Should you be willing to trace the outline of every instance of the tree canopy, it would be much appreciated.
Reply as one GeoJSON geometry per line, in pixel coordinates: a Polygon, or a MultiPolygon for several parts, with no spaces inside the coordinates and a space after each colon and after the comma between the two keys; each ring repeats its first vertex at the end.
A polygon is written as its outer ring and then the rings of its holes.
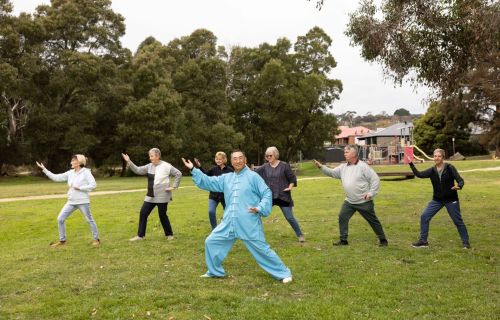
{"type": "Polygon", "coordinates": [[[329,112],[342,89],[341,81],[329,78],[329,73],[337,65],[330,51],[332,40],[321,28],[314,27],[294,42],[284,38],[273,44],[263,43],[256,47],[234,47],[228,52],[223,46],[217,46],[217,38],[210,30],[200,29],[164,44],[152,37],[145,38],[134,54],[121,46],[120,39],[125,33],[124,17],[112,11],[110,0],[53,0],[48,4],[38,6],[33,14],[22,13],[18,16],[12,15],[12,2],[0,0],[0,163],[31,163],[39,159],[55,170],[66,168],[70,154],[83,153],[89,156],[97,166],[115,166],[121,162],[120,153],[125,151],[140,162],[147,161],[146,151],[159,146],[165,159],[176,164],[181,156],[196,157],[206,163],[211,162],[216,151],[240,148],[245,150],[251,163],[260,163],[266,146],[277,145],[283,160],[296,159],[300,150],[304,154],[318,152],[331,131],[336,129],[336,119],[329,112]]]}
{"type": "Polygon", "coordinates": [[[364,0],[357,11],[351,15],[346,34],[350,37],[352,45],[361,47],[361,54],[366,60],[381,63],[386,74],[398,83],[408,80],[416,84],[422,84],[436,89],[441,110],[449,120],[454,117],[454,106],[460,105],[474,113],[473,121],[482,125],[488,129],[491,142],[495,145],[498,154],[500,155],[499,137],[500,105],[499,75],[500,61],[500,5],[499,1],[483,0],[452,0],[444,1],[424,0],[410,1],[386,0],[378,7],[373,1],[364,0]]]}

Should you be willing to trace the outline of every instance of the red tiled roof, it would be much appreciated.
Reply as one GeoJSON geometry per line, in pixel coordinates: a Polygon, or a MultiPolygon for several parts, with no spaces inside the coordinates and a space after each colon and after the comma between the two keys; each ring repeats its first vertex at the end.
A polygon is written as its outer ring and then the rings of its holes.
{"type": "Polygon", "coordinates": [[[346,126],[340,126],[339,128],[341,131],[341,133],[335,136],[336,139],[347,138],[350,136],[360,136],[368,133],[373,132],[373,131],[365,127],[361,126],[350,128],[346,126]]]}

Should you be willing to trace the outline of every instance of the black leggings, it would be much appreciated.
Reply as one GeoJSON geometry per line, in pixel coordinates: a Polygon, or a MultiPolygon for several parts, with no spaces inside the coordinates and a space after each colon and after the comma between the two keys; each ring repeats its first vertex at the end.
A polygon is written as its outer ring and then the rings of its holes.
{"type": "Polygon", "coordinates": [[[147,222],[148,217],[156,205],[158,208],[158,212],[160,221],[162,225],[166,236],[172,236],[173,233],[169,219],[167,215],[167,209],[168,203],[151,203],[145,201],[142,206],[140,212],[138,232],[138,237],[144,237],[146,232],[147,222]]]}

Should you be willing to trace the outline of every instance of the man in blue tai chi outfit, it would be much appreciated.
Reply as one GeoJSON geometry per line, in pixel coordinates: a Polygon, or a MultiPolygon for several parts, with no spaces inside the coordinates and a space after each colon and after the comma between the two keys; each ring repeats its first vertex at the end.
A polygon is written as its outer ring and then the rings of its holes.
{"type": "Polygon", "coordinates": [[[192,173],[192,180],[199,188],[214,192],[223,192],[226,205],[222,221],[205,240],[205,257],[208,270],[202,277],[224,277],[226,274],[222,266],[223,261],[238,238],[242,240],[259,265],[274,278],[284,283],[292,282],[292,272],[287,268],[276,253],[271,249],[264,236],[261,218],[269,215],[272,210],[272,193],[262,178],[246,166],[246,157],[242,151],[234,151],[231,155],[231,162],[235,172],[219,176],[209,177],[200,170],[194,167],[192,161],[182,158],[184,164],[192,173]]]}

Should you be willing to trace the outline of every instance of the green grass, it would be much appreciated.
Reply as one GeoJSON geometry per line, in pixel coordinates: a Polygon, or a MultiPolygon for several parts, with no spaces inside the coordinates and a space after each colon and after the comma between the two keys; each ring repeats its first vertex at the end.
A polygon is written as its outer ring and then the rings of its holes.
{"type": "MultiPolygon", "coordinates": [[[[384,180],[375,202],[377,213],[382,222],[389,240],[389,248],[378,248],[376,239],[368,224],[357,213],[350,222],[350,243],[348,247],[335,248],[331,244],[338,236],[337,214],[344,197],[339,180],[329,179],[308,179],[299,182],[299,187],[294,189],[295,213],[306,236],[306,243],[302,245],[297,242],[292,230],[276,207],[270,217],[263,220],[267,240],[293,273],[294,281],[286,286],[276,281],[259,268],[242,243],[238,241],[225,261],[224,266],[229,276],[224,279],[200,279],[199,275],[205,272],[204,241],[210,230],[207,214],[207,193],[193,187],[175,190],[174,200],[169,206],[169,213],[176,239],[166,242],[155,210],[150,217],[146,241],[131,243],[127,240],[136,233],[138,214],[144,194],[140,192],[91,197],[92,211],[100,232],[102,245],[96,249],[90,246],[90,231],[81,214],[76,212],[67,221],[68,246],[52,249],[47,244],[57,238],[56,216],[65,201],[60,199],[0,203],[0,319],[296,319],[498,319],[500,314],[499,297],[499,199],[500,171],[464,172],[465,187],[460,193],[462,213],[471,237],[472,250],[462,250],[456,229],[445,211],[441,211],[431,222],[430,249],[412,249],[409,244],[418,237],[420,214],[432,195],[430,181],[422,179],[396,181],[384,180]]],[[[56,189],[49,190],[50,185],[59,185],[64,193],[67,186],[38,179],[20,182],[1,180],[0,191],[2,196],[56,193],[56,189]]],[[[98,179],[98,190],[145,188],[145,178],[98,179]]],[[[467,161],[454,163],[460,171],[497,165],[498,162],[467,161]]],[[[304,163],[305,174],[298,177],[322,177],[318,170],[304,163]]],[[[182,182],[182,186],[193,186],[187,176],[182,182]]],[[[431,164],[423,164],[418,167],[424,169],[431,164]]]]}

